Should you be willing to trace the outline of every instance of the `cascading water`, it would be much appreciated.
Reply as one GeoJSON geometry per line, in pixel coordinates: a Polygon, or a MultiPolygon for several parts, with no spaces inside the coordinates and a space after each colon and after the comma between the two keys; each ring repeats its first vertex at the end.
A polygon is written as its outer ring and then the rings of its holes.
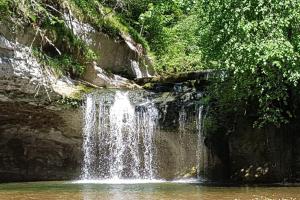
{"type": "Polygon", "coordinates": [[[83,148],[84,158],[82,167],[81,182],[100,183],[123,183],[128,181],[138,183],[148,181],[152,182],[163,179],[175,179],[185,177],[185,175],[199,173],[203,174],[207,156],[204,141],[202,122],[205,117],[202,104],[195,109],[195,104],[202,98],[202,94],[192,95],[188,93],[183,97],[182,93],[173,95],[160,93],[151,93],[144,91],[115,91],[103,90],[101,91],[87,95],[84,108],[84,127],[83,131],[84,135],[83,148]]]}
{"type": "Polygon", "coordinates": [[[127,92],[116,91],[118,92],[99,95],[91,94],[87,96],[84,115],[85,120],[83,149],[84,153],[84,160],[82,172],[82,179],[88,180],[97,179],[154,179],[156,176],[155,153],[154,137],[158,118],[158,112],[153,103],[147,100],[141,104],[133,105],[130,100],[127,92]]]}
{"type": "Polygon", "coordinates": [[[131,60],[131,67],[133,71],[135,74],[136,78],[142,78],[143,76],[143,75],[139,66],[139,63],[137,61],[131,60]]]}
{"type": "Polygon", "coordinates": [[[198,107],[197,114],[198,115],[196,121],[196,122],[198,134],[196,135],[198,136],[197,141],[197,148],[196,152],[197,160],[197,172],[198,178],[201,178],[204,174],[204,170],[205,166],[204,167],[206,160],[206,150],[204,146],[203,126],[203,121],[205,118],[204,109],[203,105],[201,105],[198,107]],[[203,174],[200,174],[201,171],[203,174]]]}
{"type": "Polygon", "coordinates": [[[179,125],[179,131],[180,133],[184,133],[185,131],[185,126],[187,118],[187,114],[184,108],[185,107],[181,107],[181,110],[179,112],[179,117],[178,121],[179,125]]]}
{"type": "Polygon", "coordinates": [[[86,100],[86,104],[84,116],[85,118],[85,124],[84,129],[83,131],[85,135],[84,136],[83,148],[84,152],[84,159],[83,174],[82,178],[86,179],[90,177],[91,175],[92,177],[91,172],[96,170],[92,169],[95,167],[91,164],[96,162],[97,157],[94,153],[97,148],[97,144],[95,141],[96,137],[95,139],[96,133],[95,135],[96,115],[96,109],[95,100],[91,97],[93,96],[88,96],[86,100]]]}

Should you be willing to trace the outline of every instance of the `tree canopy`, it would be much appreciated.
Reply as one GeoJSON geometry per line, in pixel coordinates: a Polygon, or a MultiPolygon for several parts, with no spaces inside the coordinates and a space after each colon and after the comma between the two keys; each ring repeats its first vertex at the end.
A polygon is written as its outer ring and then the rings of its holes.
{"type": "Polygon", "coordinates": [[[226,90],[219,90],[220,94],[217,98],[227,98],[226,101],[232,102],[244,105],[248,103],[254,104],[258,107],[257,111],[259,115],[256,125],[263,125],[267,123],[272,123],[278,125],[287,122],[289,118],[293,117],[292,99],[293,91],[298,87],[300,74],[300,1],[294,0],[288,0],[284,1],[276,0],[242,0],[204,0],[201,4],[203,24],[200,27],[201,37],[199,45],[204,56],[205,63],[218,69],[225,70],[229,77],[224,78],[223,84],[227,84],[226,90]]]}

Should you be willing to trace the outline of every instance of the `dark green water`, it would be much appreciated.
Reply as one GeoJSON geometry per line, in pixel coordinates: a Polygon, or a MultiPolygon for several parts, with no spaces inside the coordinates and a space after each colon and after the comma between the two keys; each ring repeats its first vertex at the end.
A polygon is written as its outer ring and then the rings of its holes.
{"type": "Polygon", "coordinates": [[[76,200],[80,199],[87,200],[104,200],[108,199],[121,200],[138,200],[142,199],[167,200],[185,200],[228,199],[265,199],[263,200],[276,199],[289,200],[300,199],[300,187],[221,187],[201,186],[196,184],[180,183],[156,183],[134,184],[88,184],[65,182],[37,182],[35,183],[22,183],[0,184],[0,199],[3,200],[25,200],[29,199],[32,200],[76,200]]]}

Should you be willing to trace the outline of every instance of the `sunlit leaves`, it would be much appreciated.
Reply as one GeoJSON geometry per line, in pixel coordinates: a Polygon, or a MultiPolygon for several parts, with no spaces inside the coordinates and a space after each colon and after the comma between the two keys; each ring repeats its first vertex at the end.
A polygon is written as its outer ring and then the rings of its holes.
{"type": "Polygon", "coordinates": [[[203,0],[203,12],[206,20],[202,23],[202,34],[200,44],[207,63],[209,64],[211,60],[218,62],[218,67],[222,69],[226,69],[233,72],[234,77],[231,81],[231,86],[227,92],[232,96],[231,101],[239,102],[252,101],[257,101],[259,117],[256,125],[263,125],[270,122],[278,125],[286,122],[292,115],[293,111],[289,110],[290,106],[286,104],[290,99],[290,91],[299,84],[300,76],[300,56],[299,52],[300,36],[300,1],[290,0],[285,1],[275,0],[203,0]]]}

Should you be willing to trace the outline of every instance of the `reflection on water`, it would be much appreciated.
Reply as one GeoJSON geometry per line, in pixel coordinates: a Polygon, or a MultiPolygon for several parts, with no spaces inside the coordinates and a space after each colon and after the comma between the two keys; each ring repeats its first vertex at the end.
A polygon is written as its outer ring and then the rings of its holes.
{"type": "Polygon", "coordinates": [[[271,199],[282,200],[293,200],[300,199],[300,187],[213,187],[201,186],[196,184],[178,183],[172,183],[168,182],[162,183],[126,184],[84,184],[78,183],[74,184],[69,182],[38,182],[34,183],[26,183],[0,184],[0,200],[22,200],[26,199],[35,200],[83,200],[136,200],[144,199],[159,200],[192,200],[225,199],[248,199],[267,200],[271,199]]]}

